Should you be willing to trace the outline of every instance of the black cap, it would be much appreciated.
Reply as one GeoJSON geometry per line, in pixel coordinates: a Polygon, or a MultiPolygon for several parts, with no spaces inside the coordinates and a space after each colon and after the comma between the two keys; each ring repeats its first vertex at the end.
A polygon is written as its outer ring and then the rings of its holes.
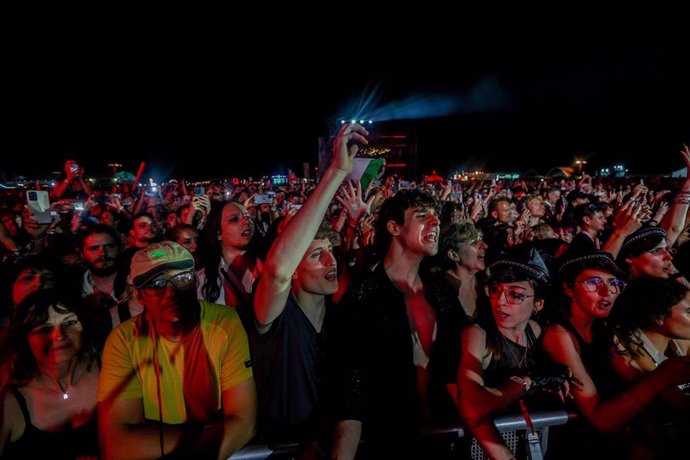
{"type": "Polygon", "coordinates": [[[500,254],[498,260],[489,267],[489,277],[488,282],[517,281],[535,280],[548,285],[550,278],[550,274],[543,259],[539,253],[534,247],[527,245],[520,245],[513,248],[508,252],[500,254]]]}
{"type": "Polygon", "coordinates": [[[559,277],[564,281],[574,281],[580,273],[587,269],[597,269],[607,271],[613,275],[620,278],[624,277],[624,273],[615,262],[611,254],[607,252],[595,250],[580,254],[565,254],[559,264],[558,271],[559,277]]]}
{"type": "Polygon", "coordinates": [[[624,262],[626,258],[635,257],[653,249],[661,244],[667,237],[666,232],[661,228],[654,226],[646,226],[637,230],[630,235],[626,237],[621,247],[618,258],[619,261],[624,262]]]}

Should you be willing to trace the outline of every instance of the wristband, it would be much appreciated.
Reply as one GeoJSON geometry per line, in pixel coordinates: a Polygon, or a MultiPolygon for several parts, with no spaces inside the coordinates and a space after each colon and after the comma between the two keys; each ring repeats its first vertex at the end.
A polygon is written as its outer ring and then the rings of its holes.
{"type": "Polygon", "coordinates": [[[523,387],[526,393],[528,390],[528,380],[524,378],[517,376],[512,376],[511,375],[510,380],[523,386],[523,387]]]}

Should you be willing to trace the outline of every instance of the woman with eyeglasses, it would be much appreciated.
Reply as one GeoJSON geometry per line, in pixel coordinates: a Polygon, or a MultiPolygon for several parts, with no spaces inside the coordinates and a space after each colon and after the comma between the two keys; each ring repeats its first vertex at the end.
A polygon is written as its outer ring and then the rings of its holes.
{"type": "Polygon", "coordinates": [[[504,256],[490,266],[486,290],[490,305],[490,313],[480,307],[478,323],[465,329],[462,338],[462,355],[458,377],[460,415],[489,457],[493,459],[514,459],[514,454],[505,444],[493,423],[492,418],[526,395],[535,383],[527,374],[535,371],[537,362],[535,352],[541,329],[533,317],[544,307],[546,286],[549,281],[549,273],[540,255],[533,248],[523,245],[514,249],[509,256],[504,256]]]}
{"type": "Polygon", "coordinates": [[[10,323],[10,331],[7,344],[11,358],[11,374],[9,383],[3,390],[3,402],[0,412],[0,458],[6,459],[23,458],[44,458],[59,459],[96,458],[99,452],[96,419],[96,393],[99,375],[100,361],[93,339],[93,330],[81,298],[55,289],[32,292],[16,309],[10,323]]]}
{"type": "Polygon", "coordinates": [[[582,254],[565,256],[558,269],[564,294],[569,298],[569,305],[563,316],[548,326],[544,334],[543,347],[552,360],[571,369],[575,384],[573,388],[574,403],[581,417],[577,422],[568,424],[562,433],[562,443],[558,439],[558,429],[551,432],[550,449],[556,452],[554,458],[623,458],[631,454],[629,441],[621,429],[631,422],[650,402],[666,388],[686,382],[690,376],[690,360],[683,358],[665,361],[653,372],[626,388],[612,370],[610,358],[613,339],[606,322],[620,293],[624,290],[626,285],[621,279],[622,273],[608,252],[594,251],[582,254]],[[590,439],[592,443],[582,443],[581,439],[590,439]]]}

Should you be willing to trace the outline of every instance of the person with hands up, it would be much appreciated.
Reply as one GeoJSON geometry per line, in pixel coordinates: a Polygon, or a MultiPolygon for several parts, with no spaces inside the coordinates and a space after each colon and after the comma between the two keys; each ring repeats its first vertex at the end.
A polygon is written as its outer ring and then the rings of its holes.
{"type": "MultiPolygon", "coordinates": [[[[322,222],[331,201],[345,178],[352,170],[356,146],[348,148],[348,142],[367,144],[368,131],[357,123],[343,125],[334,140],[332,161],[321,180],[300,210],[295,212],[270,248],[256,289],[254,303],[255,329],[250,333],[259,401],[258,429],[264,442],[287,441],[308,441],[313,436],[316,408],[319,397],[318,385],[319,381],[318,369],[327,344],[330,304],[330,296],[338,290],[337,264],[333,251],[334,230],[322,222]]],[[[365,203],[361,202],[361,187],[356,190],[350,185],[349,193],[359,196],[359,202],[347,200],[348,213],[357,220],[366,210],[365,203]]]]}
{"type": "Polygon", "coordinates": [[[83,200],[92,195],[91,185],[83,177],[84,171],[83,167],[74,160],[67,160],[64,168],[65,174],[65,178],[57,184],[53,190],[53,200],[70,198],[83,200]]]}

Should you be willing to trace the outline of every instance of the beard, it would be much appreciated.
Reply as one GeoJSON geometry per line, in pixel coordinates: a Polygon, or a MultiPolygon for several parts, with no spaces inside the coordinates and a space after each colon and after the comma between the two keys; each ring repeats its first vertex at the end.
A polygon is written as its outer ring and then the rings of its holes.
{"type": "Polygon", "coordinates": [[[102,268],[95,266],[91,264],[88,264],[88,267],[93,276],[102,277],[110,276],[116,273],[119,269],[118,265],[114,259],[108,259],[114,263],[111,266],[102,268]]]}

